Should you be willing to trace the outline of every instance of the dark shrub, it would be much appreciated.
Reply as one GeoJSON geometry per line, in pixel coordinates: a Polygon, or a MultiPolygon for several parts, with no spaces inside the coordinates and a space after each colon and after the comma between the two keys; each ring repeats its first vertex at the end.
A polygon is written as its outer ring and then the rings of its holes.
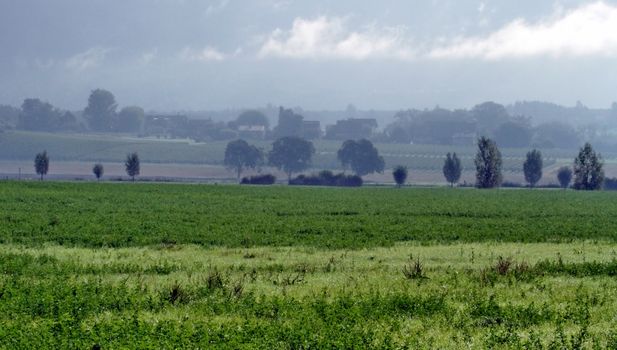
{"type": "Polygon", "coordinates": [[[617,178],[606,178],[604,181],[604,182],[603,186],[605,190],[617,190],[617,178]]]}
{"type": "Polygon", "coordinates": [[[257,175],[249,177],[246,177],[242,178],[241,184],[263,185],[271,185],[275,183],[277,178],[273,175],[269,174],[265,174],[263,175],[257,175]]]}
{"type": "Polygon", "coordinates": [[[340,175],[338,178],[337,182],[337,186],[350,187],[360,187],[363,185],[363,181],[361,177],[356,175],[350,175],[338,174],[340,175]]]}
{"type": "Polygon", "coordinates": [[[336,174],[326,170],[317,174],[309,175],[300,175],[293,179],[288,183],[291,185],[314,186],[329,186],[352,187],[359,187],[363,185],[363,181],[362,178],[356,175],[346,175],[342,173],[336,174]]]}
{"type": "Polygon", "coordinates": [[[319,172],[318,176],[320,179],[322,183],[322,185],[329,186],[336,186],[337,184],[337,175],[335,175],[332,171],[326,170],[322,170],[324,171],[319,172]]]}
{"type": "Polygon", "coordinates": [[[400,187],[405,184],[408,175],[408,171],[407,167],[399,165],[395,167],[392,173],[394,179],[397,185],[397,187],[400,187]]]}

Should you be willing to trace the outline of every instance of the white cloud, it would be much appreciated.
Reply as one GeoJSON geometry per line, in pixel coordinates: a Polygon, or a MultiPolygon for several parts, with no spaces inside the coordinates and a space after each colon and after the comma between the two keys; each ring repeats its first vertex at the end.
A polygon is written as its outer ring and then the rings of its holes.
{"type": "Polygon", "coordinates": [[[110,50],[109,48],[98,47],[94,47],[82,52],[77,54],[71,57],[65,62],[65,66],[70,69],[77,71],[81,71],[99,66],[102,61],[103,61],[110,50]]]}
{"type": "Polygon", "coordinates": [[[617,6],[612,6],[602,1],[584,5],[569,11],[556,9],[556,13],[549,19],[535,23],[529,23],[522,19],[515,20],[490,35],[482,37],[465,37],[456,39],[443,46],[434,48],[427,53],[425,57],[434,58],[466,58],[490,60],[497,60],[507,58],[521,58],[542,56],[557,57],[603,56],[608,57],[617,56],[617,6]]]}
{"type": "Polygon", "coordinates": [[[234,52],[233,56],[236,57],[240,56],[244,53],[244,49],[241,47],[237,47],[235,51],[234,52]]]}
{"type": "Polygon", "coordinates": [[[194,62],[197,61],[205,62],[212,61],[222,61],[226,58],[225,54],[213,47],[208,46],[203,49],[198,50],[188,47],[184,48],[180,54],[180,58],[186,61],[194,62]]]}
{"type": "Polygon", "coordinates": [[[54,67],[56,63],[53,59],[44,59],[36,58],[34,62],[35,67],[36,67],[41,70],[48,70],[54,67]]]}
{"type": "Polygon", "coordinates": [[[352,31],[347,28],[347,20],[339,17],[330,18],[322,16],[315,19],[296,18],[290,30],[286,31],[279,29],[274,30],[267,38],[259,50],[259,57],[276,57],[326,59],[348,59],[361,60],[378,57],[385,58],[408,59],[415,55],[405,39],[405,27],[398,27],[378,28],[374,26],[367,27],[360,31],[352,31]]]}
{"type": "Polygon", "coordinates": [[[141,56],[141,63],[145,65],[148,65],[158,57],[158,48],[155,48],[151,50],[143,53],[141,56]]]}
{"type": "Polygon", "coordinates": [[[282,10],[288,7],[291,3],[291,1],[289,0],[274,0],[272,3],[272,7],[275,11],[282,10]]]}
{"type": "Polygon", "coordinates": [[[217,3],[208,5],[208,6],[206,10],[206,15],[209,16],[218,13],[222,11],[226,8],[229,3],[229,0],[221,0],[217,3]]]}

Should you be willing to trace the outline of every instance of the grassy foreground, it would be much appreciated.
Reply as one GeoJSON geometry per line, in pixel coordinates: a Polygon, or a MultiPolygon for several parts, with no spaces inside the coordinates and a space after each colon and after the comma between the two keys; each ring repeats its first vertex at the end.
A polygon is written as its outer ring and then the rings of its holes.
{"type": "Polygon", "coordinates": [[[22,183],[0,182],[0,348],[23,348],[123,348],[475,348],[617,348],[617,221],[613,193],[579,193],[564,191],[413,189],[369,188],[355,189],[129,184],[22,183]]]}
{"type": "Polygon", "coordinates": [[[617,267],[615,246],[611,244],[478,244],[438,246],[397,245],[393,247],[356,250],[325,250],[310,248],[205,248],[197,246],[166,246],[143,248],[69,248],[51,245],[34,248],[6,245],[0,248],[0,343],[3,348],[88,348],[98,343],[104,348],[390,348],[485,348],[493,346],[515,348],[601,348],[617,346],[617,267]]]}

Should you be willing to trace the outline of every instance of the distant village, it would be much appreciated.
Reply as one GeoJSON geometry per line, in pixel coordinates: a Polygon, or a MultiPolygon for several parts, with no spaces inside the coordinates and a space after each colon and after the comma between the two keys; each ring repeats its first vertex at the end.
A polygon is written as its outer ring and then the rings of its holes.
{"type": "Polygon", "coordinates": [[[147,115],[144,122],[143,131],[143,136],[149,137],[172,138],[188,138],[200,142],[210,140],[229,140],[238,138],[259,140],[272,139],[285,136],[297,136],[308,140],[323,139],[339,140],[371,138],[377,133],[378,124],[376,118],[349,118],[337,121],[331,125],[327,125],[323,130],[321,121],[315,120],[305,120],[305,117],[291,109],[280,107],[279,111],[277,127],[270,128],[269,120],[264,113],[256,110],[249,110],[241,113],[235,120],[228,122],[217,122],[209,118],[205,119],[190,118],[185,115],[147,115]]]}
{"type": "Polygon", "coordinates": [[[520,148],[530,147],[570,149],[578,147],[584,141],[594,142],[601,151],[617,151],[617,143],[613,141],[617,130],[617,102],[608,109],[587,108],[579,102],[575,107],[566,107],[544,102],[520,102],[506,106],[491,101],[478,104],[469,109],[447,109],[437,106],[432,109],[411,109],[395,111],[358,110],[352,105],[341,111],[306,111],[299,107],[293,108],[277,107],[270,105],[259,109],[169,113],[146,112],[139,106],[126,106],[119,108],[114,95],[107,90],[97,89],[92,91],[85,109],[77,111],[68,111],[36,98],[26,98],[20,107],[0,104],[0,130],[20,130],[54,132],[126,133],[142,137],[152,137],[170,139],[191,139],[197,142],[224,141],[236,139],[259,140],[272,140],[286,136],[295,136],[310,140],[351,140],[368,139],[377,143],[426,144],[472,146],[480,136],[492,137],[501,147],[520,148]]]}

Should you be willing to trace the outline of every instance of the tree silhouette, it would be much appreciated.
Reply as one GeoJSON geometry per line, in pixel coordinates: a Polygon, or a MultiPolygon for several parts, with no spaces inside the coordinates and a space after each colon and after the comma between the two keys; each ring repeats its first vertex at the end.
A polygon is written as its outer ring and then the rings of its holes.
{"type": "Polygon", "coordinates": [[[133,182],[135,181],[135,176],[138,176],[140,173],[140,162],[138,154],[135,152],[128,154],[125,163],[125,167],[127,175],[130,176],[133,182]]]}
{"type": "Polygon", "coordinates": [[[528,152],[526,156],[526,160],[523,165],[524,174],[526,182],[528,183],[530,187],[534,187],[537,183],[542,177],[543,164],[542,155],[540,151],[533,149],[532,151],[528,152]]]}
{"type": "Polygon", "coordinates": [[[117,106],[114,95],[109,91],[101,89],[96,89],[91,92],[88,101],[88,106],[84,109],[84,114],[88,120],[91,129],[95,131],[110,132],[114,130],[116,121],[116,112],[117,106]]]}
{"type": "Polygon", "coordinates": [[[93,167],[92,171],[95,176],[97,180],[100,180],[104,172],[104,169],[102,164],[98,163],[96,163],[93,167]]]}
{"type": "Polygon", "coordinates": [[[40,180],[43,181],[44,176],[48,173],[49,165],[49,159],[46,151],[42,151],[44,152],[38,153],[35,157],[34,164],[36,173],[40,176],[40,180]]]}
{"type": "Polygon", "coordinates": [[[311,164],[312,157],[315,152],[315,148],[311,142],[298,137],[282,137],[274,142],[272,149],[268,154],[268,160],[269,164],[285,172],[290,180],[293,173],[300,172],[308,168],[311,164]]]}
{"type": "Polygon", "coordinates": [[[603,163],[600,156],[593,149],[590,143],[587,143],[580,149],[579,153],[574,162],[574,188],[578,190],[597,190],[601,189],[604,180],[603,163]]]}
{"type": "Polygon", "coordinates": [[[458,182],[461,176],[462,170],[461,162],[456,153],[451,154],[447,153],[446,159],[445,159],[443,167],[443,173],[445,178],[452,188],[457,182],[458,182]]]}
{"type": "Polygon", "coordinates": [[[492,188],[500,186],[502,179],[501,169],[502,165],[501,154],[494,141],[485,137],[481,137],[478,141],[478,151],[475,159],[476,173],[476,187],[481,188],[492,188]]]}
{"type": "Polygon", "coordinates": [[[572,170],[570,167],[564,166],[559,169],[557,173],[557,177],[560,184],[563,189],[566,189],[569,185],[571,181],[572,177],[572,170]]]}
{"type": "Polygon", "coordinates": [[[392,174],[395,181],[397,185],[397,187],[400,187],[405,183],[408,176],[408,171],[407,167],[400,165],[395,167],[392,174]]]}
{"type": "Polygon", "coordinates": [[[384,159],[379,155],[378,151],[374,146],[370,140],[362,139],[358,141],[350,140],[345,141],[337,153],[337,157],[345,170],[348,166],[354,171],[356,175],[361,176],[376,172],[381,173],[383,172],[385,165],[384,159]]]}
{"type": "Polygon", "coordinates": [[[253,169],[258,166],[263,162],[263,152],[258,148],[252,145],[249,145],[245,140],[236,140],[228,143],[225,152],[224,164],[227,168],[236,172],[237,180],[240,181],[241,173],[245,168],[249,168],[253,169]]]}
{"type": "Polygon", "coordinates": [[[117,120],[117,124],[114,128],[118,131],[125,132],[138,132],[141,128],[145,118],[145,114],[144,110],[140,107],[136,106],[129,106],[122,109],[118,115],[117,120]]]}

